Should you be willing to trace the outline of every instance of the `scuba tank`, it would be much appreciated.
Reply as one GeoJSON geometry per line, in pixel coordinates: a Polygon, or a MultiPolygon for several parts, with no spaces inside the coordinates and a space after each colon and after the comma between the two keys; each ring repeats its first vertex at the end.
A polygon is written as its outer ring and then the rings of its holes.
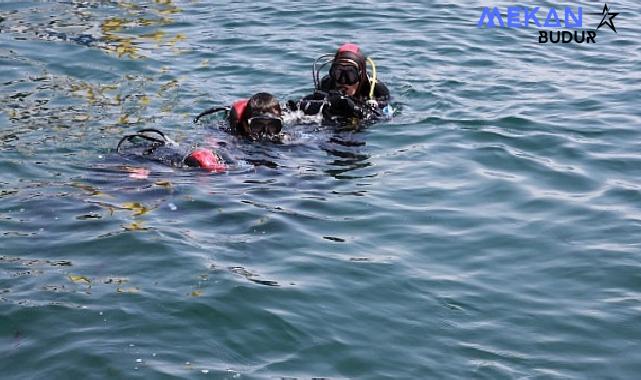
{"type": "Polygon", "coordinates": [[[180,148],[178,144],[167,136],[162,131],[155,129],[149,128],[139,130],[134,134],[126,135],[122,137],[117,145],[116,152],[123,156],[143,158],[162,163],[169,166],[178,167],[199,167],[211,172],[222,172],[226,171],[226,166],[221,158],[210,150],[202,148],[198,148],[192,151],[186,151],[180,148]]]}

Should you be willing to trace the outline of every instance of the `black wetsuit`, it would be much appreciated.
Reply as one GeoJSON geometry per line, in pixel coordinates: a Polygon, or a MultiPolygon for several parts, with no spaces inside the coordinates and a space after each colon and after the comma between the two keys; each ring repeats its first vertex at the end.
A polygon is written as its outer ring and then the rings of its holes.
{"type": "Polygon", "coordinates": [[[185,159],[189,156],[190,151],[172,146],[139,146],[129,146],[119,151],[120,154],[128,157],[154,161],[165,165],[175,167],[191,166],[198,167],[197,163],[193,163],[185,159]]]}
{"type": "Polygon", "coordinates": [[[133,134],[125,136],[119,142],[116,150],[120,155],[131,158],[141,159],[154,161],[169,166],[181,168],[182,167],[204,167],[198,156],[200,149],[185,149],[169,139],[160,131],[153,129],[145,129],[133,134]]]}
{"type": "Polygon", "coordinates": [[[335,82],[328,74],[321,79],[320,87],[314,93],[303,97],[299,102],[289,100],[288,105],[289,110],[299,110],[308,115],[317,115],[322,109],[324,120],[331,120],[348,118],[369,119],[374,119],[379,117],[381,113],[380,110],[389,104],[390,98],[390,93],[386,85],[382,81],[377,81],[374,90],[374,98],[377,103],[377,107],[371,107],[367,103],[371,86],[369,81],[362,84],[357,93],[353,96],[349,96],[341,95],[335,82]]]}

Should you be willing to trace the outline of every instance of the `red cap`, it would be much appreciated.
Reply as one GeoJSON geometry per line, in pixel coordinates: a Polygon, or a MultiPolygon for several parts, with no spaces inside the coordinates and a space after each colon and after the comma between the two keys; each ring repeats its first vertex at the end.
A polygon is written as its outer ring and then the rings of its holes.
{"type": "Polygon", "coordinates": [[[198,166],[205,169],[210,172],[214,172],[219,173],[226,171],[226,166],[220,159],[220,158],[211,151],[207,149],[200,148],[195,150],[189,154],[188,159],[192,159],[196,161],[198,166]]]}
{"type": "Polygon", "coordinates": [[[351,43],[345,43],[339,47],[334,57],[335,62],[341,59],[348,59],[352,60],[357,63],[359,69],[361,74],[361,78],[360,79],[362,83],[367,82],[368,80],[366,68],[366,58],[361,50],[358,45],[351,43]]]}
{"type": "Polygon", "coordinates": [[[360,49],[358,45],[350,43],[345,43],[347,44],[343,44],[338,50],[338,53],[346,52],[350,52],[356,54],[361,54],[360,51],[360,49]]]}

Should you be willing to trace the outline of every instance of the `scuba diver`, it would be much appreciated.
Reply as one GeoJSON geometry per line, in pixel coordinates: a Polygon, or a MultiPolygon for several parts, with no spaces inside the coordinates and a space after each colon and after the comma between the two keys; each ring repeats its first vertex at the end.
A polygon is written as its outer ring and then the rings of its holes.
{"type": "Polygon", "coordinates": [[[315,60],[313,65],[314,93],[306,96],[297,102],[292,100],[288,101],[288,108],[293,111],[301,111],[307,115],[322,113],[324,120],[335,120],[355,118],[362,120],[371,120],[386,116],[391,116],[393,110],[389,104],[390,98],[390,93],[386,85],[377,79],[376,67],[372,59],[364,55],[359,47],[354,44],[348,43],[341,46],[334,55],[324,55],[315,60]],[[331,63],[329,74],[319,80],[319,73],[322,68],[331,63]],[[368,61],[372,68],[372,77],[368,75],[366,64],[368,61]]]}
{"type": "Polygon", "coordinates": [[[221,156],[208,149],[202,148],[198,148],[191,150],[182,149],[179,145],[168,137],[162,132],[156,129],[142,129],[133,134],[122,137],[118,144],[116,149],[117,153],[123,156],[133,158],[140,158],[154,161],[166,165],[179,168],[184,167],[193,167],[202,168],[209,172],[214,172],[218,173],[225,172],[227,168],[225,162],[221,156]]]}
{"type": "Polygon", "coordinates": [[[260,140],[278,140],[283,126],[283,121],[281,108],[277,98],[270,94],[265,92],[254,94],[251,98],[238,100],[233,103],[231,107],[214,107],[199,114],[193,121],[197,123],[203,116],[223,111],[226,111],[226,117],[229,123],[229,127],[228,131],[232,134],[245,137],[253,141],[260,140]]]}

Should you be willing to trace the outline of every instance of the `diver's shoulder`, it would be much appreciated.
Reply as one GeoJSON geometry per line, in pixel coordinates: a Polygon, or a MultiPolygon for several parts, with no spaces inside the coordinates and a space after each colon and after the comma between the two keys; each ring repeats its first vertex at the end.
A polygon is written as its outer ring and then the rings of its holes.
{"type": "Polygon", "coordinates": [[[377,97],[388,97],[390,96],[390,92],[388,87],[387,86],[383,81],[377,80],[375,84],[374,91],[374,95],[377,97]]]}

